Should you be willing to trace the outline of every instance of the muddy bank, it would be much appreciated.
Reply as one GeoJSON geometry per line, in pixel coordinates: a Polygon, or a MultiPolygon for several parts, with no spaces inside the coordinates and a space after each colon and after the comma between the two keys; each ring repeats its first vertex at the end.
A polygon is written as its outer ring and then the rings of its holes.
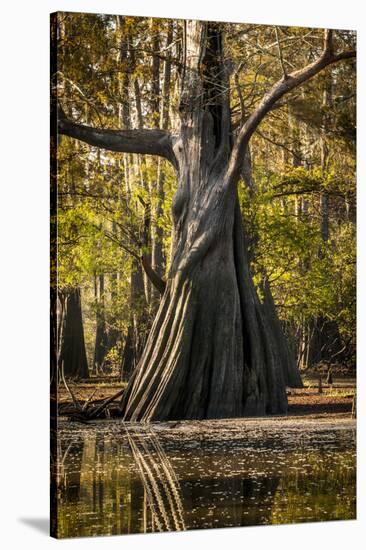
{"type": "MultiPolygon", "coordinates": [[[[314,419],[329,418],[334,420],[350,418],[352,413],[352,407],[355,390],[355,379],[345,379],[336,380],[331,386],[324,384],[320,394],[316,380],[307,380],[305,388],[288,390],[288,411],[287,416],[278,417],[278,419],[285,419],[292,416],[314,419]]],[[[84,384],[76,384],[72,386],[75,396],[82,406],[93,394],[93,401],[96,400],[102,401],[109,398],[125,387],[124,384],[116,383],[93,384],[89,382],[84,384]]],[[[61,406],[60,413],[65,406],[72,406],[70,396],[64,387],[61,387],[58,394],[58,401],[61,406]]],[[[111,412],[118,413],[118,402],[113,403],[111,412]]]]}
{"type": "Polygon", "coordinates": [[[352,431],[356,430],[356,420],[351,418],[344,418],[331,416],[313,417],[297,415],[277,416],[249,418],[220,419],[212,420],[154,422],[148,423],[128,422],[118,419],[107,419],[90,421],[81,427],[78,423],[71,422],[64,418],[59,420],[59,430],[76,433],[80,430],[93,432],[95,430],[121,434],[125,432],[144,433],[154,432],[162,438],[173,439],[178,436],[183,438],[200,439],[206,435],[210,438],[217,440],[225,438],[229,435],[232,440],[241,439],[246,435],[251,438],[255,438],[259,433],[262,440],[274,433],[278,436],[282,433],[286,433],[286,437],[300,438],[308,433],[320,432],[324,434],[329,431],[338,430],[352,431]]]}

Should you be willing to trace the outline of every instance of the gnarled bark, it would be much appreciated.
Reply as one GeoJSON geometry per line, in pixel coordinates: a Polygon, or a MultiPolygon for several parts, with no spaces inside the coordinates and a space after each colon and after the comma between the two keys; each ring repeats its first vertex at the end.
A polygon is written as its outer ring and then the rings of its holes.
{"type": "Polygon", "coordinates": [[[179,141],[175,149],[180,171],[179,186],[173,202],[174,234],[174,255],[164,295],[139,366],[133,375],[124,397],[122,407],[126,419],[139,420],[189,418],[210,418],[286,412],[287,408],[285,388],[276,341],[266,320],[250,276],[246,254],[244,231],[235,187],[228,185],[226,168],[230,153],[228,109],[227,98],[212,88],[212,81],[218,89],[225,84],[219,74],[221,58],[221,37],[214,25],[207,27],[198,22],[189,22],[187,37],[188,75],[181,101],[182,124],[179,141]]]}

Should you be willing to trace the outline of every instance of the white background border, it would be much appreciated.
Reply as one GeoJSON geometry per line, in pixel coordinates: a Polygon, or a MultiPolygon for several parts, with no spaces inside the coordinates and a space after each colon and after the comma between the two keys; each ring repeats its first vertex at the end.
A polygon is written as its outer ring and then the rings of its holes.
{"type": "Polygon", "coordinates": [[[0,219],[0,294],[1,345],[0,352],[1,453],[0,519],[1,523],[0,542],[3,548],[41,549],[59,544],[66,548],[122,547],[126,549],[147,548],[176,549],[206,545],[216,548],[244,545],[249,548],[343,549],[351,545],[353,550],[364,546],[366,513],[365,446],[365,343],[366,278],[365,257],[365,182],[361,175],[365,173],[366,80],[365,75],[366,40],[365,18],[361,1],[319,0],[263,0],[259,2],[244,0],[186,0],[179,2],[156,0],[69,0],[25,2],[14,0],[2,4],[0,21],[1,57],[0,72],[1,78],[0,127],[2,162],[1,166],[0,219]],[[49,361],[48,356],[48,241],[49,211],[48,151],[49,117],[49,13],[56,10],[207,19],[260,23],[358,29],[358,241],[358,423],[358,521],[325,523],[306,525],[243,528],[201,531],[187,533],[86,539],[59,542],[51,539],[42,531],[27,524],[26,520],[39,518],[45,524],[48,516],[49,490],[48,427],[49,423],[48,388],[49,361]]]}

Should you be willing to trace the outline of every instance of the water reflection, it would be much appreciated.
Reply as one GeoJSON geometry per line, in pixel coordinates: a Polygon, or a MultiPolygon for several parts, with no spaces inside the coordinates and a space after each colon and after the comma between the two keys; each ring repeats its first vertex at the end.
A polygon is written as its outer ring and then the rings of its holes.
{"type": "Polygon", "coordinates": [[[143,435],[126,428],[128,440],[134,461],[137,466],[139,474],[144,490],[144,532],[155,530],[155,525],[158,531],[185,530],[185,525],[183,515],[183,507],[179,482],[176,476],[172,466],[162,448],[158,438],[154,433],[147,428],[148,431],[143,435]],[[151,520],[150,529],[148,529],[148,508],[151,514],[151,520]]]}
{"type": "Polygon", "coordinates": [[[68,537],[178,530],[355,518],[355,448],[354,433],[350,430],[309,430],[305,433],[255,429],[242,432],[222,429],[194,432],[174,428],[158,429],[142,426],[106,424],[77,429],[73,427],[62,428],[59,434],[56,466],[54,470],[55,496],[57,503],[58,537],[68,537]]]}

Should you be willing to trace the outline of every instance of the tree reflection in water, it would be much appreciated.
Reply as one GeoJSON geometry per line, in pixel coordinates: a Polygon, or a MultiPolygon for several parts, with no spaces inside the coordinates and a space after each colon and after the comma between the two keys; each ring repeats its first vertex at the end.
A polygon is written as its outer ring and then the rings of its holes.
{"type": "Polygon", "coordinates": [[[126,428],[129,443],[133,457],[137,466],[142,484],[144,488],[144,532],[147,532],[147,503],[151,513],[151,531],[157,530],[160,531],[180,531],[186,529],[184,521],[180,485],[171,464],[163,450],[158,438],[150,429],[143,437],[140,433],[135,433],[131,430],[126,428]]]}
{"type": "Polygon", "coordinates": [[[348,430],[310,434],[297,442],[283,432],[278,436],[272,432],[259,432],[253,441],[253,434],[225,435],[220,430],[213,434],[209,431],[200,437],[195,434],[139,425],[128,424],[121,426],[91,426],[80,430],[73,428],[63,429],[60,433],[53,478],[54,496],[57,502],[58,537],[91,536],[191,529],[354,518],[355,514],[355,446],[352,433],[348,430]]]}

